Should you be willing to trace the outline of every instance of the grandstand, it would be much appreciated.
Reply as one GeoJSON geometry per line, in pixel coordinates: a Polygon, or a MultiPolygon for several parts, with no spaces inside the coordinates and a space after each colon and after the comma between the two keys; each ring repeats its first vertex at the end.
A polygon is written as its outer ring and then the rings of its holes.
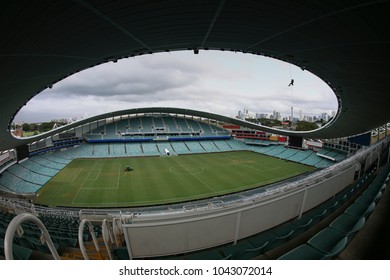
{"type": "MultiPolygon", "coordinates": [[[[276,259],[339,259],[343,252],[367,226],[385,195],[389,184],[388,87],[389,68],[386,63],[388,56],[387,24],[389,3],[385,1],[358,3],[331,2],[325,6],[313,1],[304,1],[298,5],[287,5],[273,1],[213,1],[187,2],[172,0],[162,7],[160,2],[131,3],[119,1],[58,1],[51,5],[35,2],[27,6],[19,1],[4,1],[1,5],[7,30],[2,33],[0,76],[1,101],[0,120],[0,258],[11,259],[276,259]],[[189,49],[195,55],[211,49],[263,55],[292,63],[317,75],[331,87],[338,101],[339,108],[333,120],[321,128],[306,132],[279,130],[213,113],[174,107],[135,108],[105,113],[81,120],[40,135],[22,139],[11,136],[11,124],[16,114],[33,96],[68,76],[99,64],[140,55],[189,49]],[[56,179],[58,184],[75,181],[81,176],[85,169],[76,167],[66,175],[62,173],[78,161],[94,162],[93,167],[84,177],[86,189],[95,187],[94,181],[106,172],[118,177],[123,165],[109,164],[104,171],[97,163],[124,159],[176,160],[181,169],[170,170],[198,181],[198,185],[214,187],[197,173],[204,169],[182,163],[178,159],[209,161],[208,156],[221,157],[218,162],[229,162],[222,156],[234,154],[246,157],[231,160],[244,178],[255,178],[248,188],[233,189],[198,198],[196,193],[189,199],[112,207],[80,205],[56,205],[57,200],[70,193],[51,194],[44,204],[38,195],[56,179]],[[271,180],[247,174],[261,175],[264,170],[254,165],[255,159],[286,167],[296,166],[310,169],[276,176],[271,180]],[[165,5],[171,7],[167,14],[165,5]]],[[[120,187],[114,182],[106,177],[102,183],[113,189],[120,187]]],[[[224,173],[208,167],[209,173],[218,179],[224,173]]],[[[139,188],[134,195],[141,195],[147,189],[139,188]]],[[[173,189],[169,189],[171,197],[178,198],[173,189]]],[[[133,171],[122,176],[132,177],[133,171]]],[[[78,203],[77,196],[70,201],[78,203]]]]}
{"type": "MultiPolygon", "coordinates": [[[[54,135],[52,140],[29,145],[30,156],[22,160],[9,161],[9,166],[3,170],[0,185],[3,192],[30,199],[17,207],[33,207],[35,212],[51,222],[45,225],[49,230],[49,234],[55,233],[53,245],[63,258],[86,244],[105,241],[101,232],[109,230],[101,225],[108,220],[92,213],[103,208],[115,219],[122,221],[117,230],[119,235],[129,234],[127,244],[131,244],[131,253],[125,244],[114,244],[104,258],[216,258],[223,259],[257,257],[281,248],[296,237],[300,237],[353,198],[366,178],[372,178],[380,158],[372,158],[366,163],[362,154],[371,153],[362,149],[346,154],[343,144],[338,149],[324,145],[316,150],[306,147],[293,147],[279,137],[264,133],[261,140],[231,137],[231,131],[215,125],[216,121],[203,117],[173,114],[161,107],[162,112],[128,114],[103,119],[97,118],[72,133],[66,132],[71,138],[62,140],[63,145],[53,145],[59,135],[54,135]],[[212,243],[207,239],[192,247],[161,249],[155,243],[148,247],[136,247],[146,238],[153,238],[150,232],[141,232],[158,221],[173,229],[177,227],[170,220],[180,221],[198,213],[205,210],[204,215],[216,215],[213,223],[227,222],[234,226],[238,213],[242,220],[242,231],[234,240],[217,230],[212,243]],[[268,211],[279,204],[290,210],[280,216],[254,227],[250,217],[259,211],[268,211]],[[52,217],[65,210],[65,218],[76,226],[64,235],[58,233],[64,225],[57,226],[52,217]],[[84,222],[79,229],[83,231],[83,240],[77,239],[77,229],[81,221],[91,221],[94,230],[90,233],[84,222]],[[270,197],[278,197],[277,202],[269,205],[264,203],[270,197]],[[123,169],[130,164],[132,171],[127,177],[123,169]],[[328,189],[327,193],[315,193],[316,188],[328,189]],[[138,129],[130,130],[128,123],[136,123],[138,129]],[[223,210],[236,209],[227,217],[223,210]],[[249,205],[254,208],[251,212],[243,211],[249,205]],[[357,161],[361,175],[357,174],[357,161]],[[251,226],[244,225],[247,218],[251,226]],[[178,186],[186,186],[184,191],[178,186]]],[[[49,247],[38,243],[40,229],[28,229],[25,235],[14,240],[15,247],[22,252],[27,248],[27,253],[14,253],[17,258],[47,258],[49,247]]],[[[329,258],[336,255],[324,253],[315,255],[321,258],[329,258]]],[[[378,197],[372,196],[372,203],[377,203],[378,197]]],[[[201,219],[195,223],[204,223],[209,219],[201,219]]],[[[4,240],[6,227],[2,231],[4,240]]]]}

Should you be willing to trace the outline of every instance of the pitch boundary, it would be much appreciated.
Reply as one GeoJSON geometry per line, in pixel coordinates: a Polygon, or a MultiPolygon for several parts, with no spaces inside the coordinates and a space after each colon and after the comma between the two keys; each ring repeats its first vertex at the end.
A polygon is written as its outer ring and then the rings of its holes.
{"type": "Polygon", "coordinates": [[[79,177],[78,182],[74,182],[75,176],[71,169],[69,173],[73,185],[69,185],[70,188],[64,188],[60,189],[62,185],[58,184],[59,189],[52,192],[56,195],[51,195],[52,203],[60,206],[89,207],[133,207],[168,204],[203,199],[217,195],[224,195],[236,193],[257,187],[261,187],[303,173],[296,170],[285,177],[282,172],[284,164],[280,166],[266,164],[256,157],[243,155],[219,156],[226,153],[209,154],[212,158],[202,158],[196,154],[191,158],[171,157],[169,162],[159,159],[162,157],[157,157],[155,162],[147,164],[143,157],[135,159],[131,162],[135,172],[124,172],[124,168],[128,165],[128,159],[121,159],[114,162],[105,163],[112,158],[98,159],[94,162],[76,162],[71,168],[81,167],[82,173],[78,171],[79,177]],[[152,177],[148,175],[152,167],[159,171],[162,177],[152,177]],[[216,170],[224,171],[214,180],[208,180],[209,176],[214,176],[216,170]],[[177,185],[176,189],[165,187],[166,181],[170,181],[177,185]],[[242,167],[249,172],[247,176],[241,175],[245,172],[235,167],[236,165],[242,167]],[[239,184],[235,186],[229,178],[232,174],[239,184]],[[283,175],[269,179],[268,173],[272,173],[283,175]],[[146,182],[145,188],[133,188],[146,182]],[[258,176],[258,181],[247,179],[258,176]],[[233,168],[230,173],[229,168],[233,168]]]}
{"type": "MultiPolygon", "coordinates": [[[[91,203],[83,202],[75,202],[81,190],[115,190],[119,189],[120,177],[120,172],[122,168],[121,164],[113,164],[110,166],[119,166],[119,168],[117,174],[116,187],[108,187],[110,188],[104,187],[84,187],[88,180],[89,181],[98,181],[98,179],[101,173],[102,168],[94,168],[96,167],[103,164],[98,164],[99,160],[98,162],[97,160],[94,166],[90,171],[79,188],[77,192],[72,201],[72,205],[84,204],[87,205],[91,203]],[[94,171],[99,171],[95,177],[96,178],[90,178],[94,171]]],[[[103,204],[105,203],[101,203],[99,204],[103,204]]]]}

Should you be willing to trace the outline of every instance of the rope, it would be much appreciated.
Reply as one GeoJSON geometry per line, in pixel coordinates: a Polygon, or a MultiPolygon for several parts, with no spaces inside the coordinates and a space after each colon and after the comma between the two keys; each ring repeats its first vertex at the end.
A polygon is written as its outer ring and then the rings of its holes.
{"type": "Polygon", "coordinates": [[[290,82],[289,86],[291,90],[291,95],[290,99],[291,105],[291,122],[293,122],[293,90],[294,80],[292,74],[291,64],[289,62],[289,66],[290,78],[291,82],[290,82]]]}

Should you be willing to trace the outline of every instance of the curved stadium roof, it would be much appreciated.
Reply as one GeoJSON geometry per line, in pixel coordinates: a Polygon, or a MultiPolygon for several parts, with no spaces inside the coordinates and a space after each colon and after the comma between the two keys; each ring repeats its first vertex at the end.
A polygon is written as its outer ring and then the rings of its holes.
{"type": "Polygon", "coordinates": [[[389,106],[390,102],[390,46],[390,5],[389,1],[313,1],[309,0],[295,1],[204,0],[196,1],[171,0],[157,1],[140,0],[136,1],[81,0],[69,1],[6,1],[0,1],[0,151],[23,144],[28,140],[15,139],[9,132],[9,125],[17,111],[39,92],[70,75],[93,66],[118,59],[152,53],[187,49],[196,50],[212,49],[245,52],[277,58],[294,64],[317,75],[331,86],[339,101],[339,110],[336,118],[330,125],[318,130],[296,134],[312,138],[335,138],[363,133],[390,121],[389,106]]]}

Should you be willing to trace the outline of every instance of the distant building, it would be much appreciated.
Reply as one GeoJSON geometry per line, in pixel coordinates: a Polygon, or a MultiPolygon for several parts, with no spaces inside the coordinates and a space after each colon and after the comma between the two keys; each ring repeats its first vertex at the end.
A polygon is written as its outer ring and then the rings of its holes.
{"type": "Polygon", "coordinates": [[[16,136],[17,137],[23,137],[23,131],[21,127],[17,127],[16,129],[11,130],[12,135],[16,136]]]}
{"type": "Polygon", "coordinates": [[[320,115],[320,119],[325,120],[323,121],[328,121],[329,119],[329,117],[327,113],[325,113],[327,112],[323,113],[320,115]]]}
{"type": "Polygon", "coordinates": [[[244,120],[245,119],[245,115],[242,111],[238,111],[238,116],[237,114],[238,119],[244,120]]]}
{"type": "Polygon", "coordinates": [[[278,112],[274,110],[273,113],[273,119],[279,120],[283,120],[282,119],[280,112],[278,112]]]}
{"type": "Polygon", "coordinates": [[[313,122],[314,121],[312,116],[309,116],[305,115],[303,119],[305,121],[309,122],[313,122]]]}
{"type": "Polygon", "coordinates": [[[256,118],[259,119],[268,119],[269,118],[268,114],[262,113],[256,113],[256,118]]]}

